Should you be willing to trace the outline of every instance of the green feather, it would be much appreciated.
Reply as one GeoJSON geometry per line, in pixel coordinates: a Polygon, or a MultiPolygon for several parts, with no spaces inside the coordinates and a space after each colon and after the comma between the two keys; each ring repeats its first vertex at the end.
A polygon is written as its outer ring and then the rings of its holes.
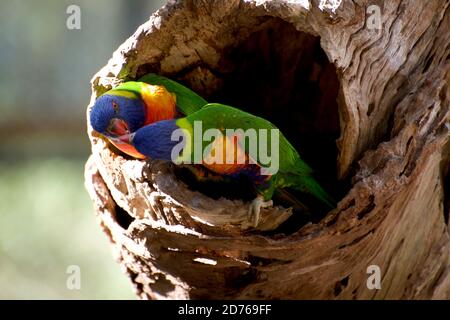
{"type": "MultiPolygon", "coordinates": [[[[325,204],[332,208],[335,208],[335,202],[322,188],[313,176],[313,171],[301,158],[299,154],[281,132],[279,132],[279,171],[271,178],[269,187],[262,190],[258,190],[266,199],[270,199],[276,189],[289,187],[304,192],[310,193],[325,204]]],[[[191,132],[192,139],[191,143],[194,143],[192,130],[195,121],[201,121],[203,132],[208,129],[214,128],[221,129],[241,129],[245,130],[252,129],[256,130],[259,136],[259,129],[278,129],[275,125],[264,119],[230,106],[214,103],[206,105],[200,110],[177,121],[177,125],[191,132]]],[[[271,145],[270,134],[269,132],[267,142],[267,150],[271,150],[271,145]]],[[[268,166],[261,163],[259,159],[255,159],[261,167],[268,166]]],[[[248,143],[245,143],[245,150],[248,154],[249,148],[248,143]]],[[[204,148],[211,142],[204,142],[203,148],[204,148]]]]}
{"type": "Polygon", "coordinates": [[[197,111],[207,104],[207,101],[190,89],[176,82],[165,77],[154,74],[148,74],[136,81],[128,81],[121,84],[105,93],[109,94],[123,96],[131,98],[140,98],[141,96],[142,83],[147,83],[147,84],[164,86],[168,91],[176,95],[176,101],[178,110],[185,115],[188,115],[197,111]]]}
{"type": "Polygon", "coordinates": [[[141,97],[140,84],[137,82],[128,82],[121,84],[115,88],[110,90],[104,94],[116,95],[117,96],[121,96],[133,99],[140,99],[141,97]]]}

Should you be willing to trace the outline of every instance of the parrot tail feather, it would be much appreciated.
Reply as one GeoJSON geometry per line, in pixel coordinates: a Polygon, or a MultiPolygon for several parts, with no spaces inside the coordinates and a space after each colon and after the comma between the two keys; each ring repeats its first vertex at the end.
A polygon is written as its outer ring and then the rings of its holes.
{"type": "Polygon", "coordinates": [[[312,176],[304,178],[303,176],[303,180],[300,188],[298,187],[296,188],[297,190],[302,192],[306,192],[312,195],[319,200],[324,204],[331,209],[335,209],[337,205],[337,201],[330,196],[319,184],[312,176]]]}

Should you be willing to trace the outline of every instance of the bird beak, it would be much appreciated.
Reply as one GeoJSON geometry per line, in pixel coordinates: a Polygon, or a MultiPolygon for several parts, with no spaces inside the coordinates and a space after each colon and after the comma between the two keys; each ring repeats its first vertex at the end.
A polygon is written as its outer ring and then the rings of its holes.
{"type": "Polygon", "coordinates": [[[127,123],[123,120],[121,119],[113,118],[111,121],[111,131],[115,133],[120,136],[123,135],[129,134],[129,131],[127,123]]]}
{"type": "Polygon", "coordinates": [[[137,151],[133,144],[132,144],[135,133],[131,133],[133,134],[128,134],[117,137],[115,137],[107,136],[108,140],[117,148],[121,151],[135,158],[140,159],[145,159],[146,157],[137,151]]]}
{"type": "Polygon", "coordinates": [[[121,139],[119,138],[121,137],[115,137],[107,136],[108,139],[112,142],[116,144],[121,144],[123,143],[121,139]]]}

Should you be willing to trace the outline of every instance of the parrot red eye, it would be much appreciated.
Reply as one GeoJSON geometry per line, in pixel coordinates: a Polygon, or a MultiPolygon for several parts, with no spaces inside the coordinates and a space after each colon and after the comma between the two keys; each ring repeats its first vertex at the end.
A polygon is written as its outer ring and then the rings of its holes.
{"type": "Polygon", "coordinates": [[[112,103],[113,110],[114,108],[115,113],[119,113],[119,108],[118,104],[114,101],[112,103]]]}

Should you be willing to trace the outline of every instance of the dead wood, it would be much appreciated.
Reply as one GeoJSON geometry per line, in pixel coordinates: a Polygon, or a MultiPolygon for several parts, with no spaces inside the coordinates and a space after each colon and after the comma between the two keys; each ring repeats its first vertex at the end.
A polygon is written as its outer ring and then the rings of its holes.
{"type": "Polygon", "coordinates": [[[246,218],[248,201],[224,197],[217,200],[193,189],[180,179],[172,164],[134,160],[121,154],[87,127],[93,152],[86,166],[86,184],[100,222],[112,242],[116,256],[133,283],[139,298],[207,298],[370,299],[413,299],[450,298],[450,243],[448,217],[449,107],[450,0],[336,1],[311,1],[310,5],[280,1],[172,1],[153,15],[118,49],[105,67],[93,78],[91,106],[97,96],[117,84],[153,72],[169,76],[191,87],[209,100],[229,103],[270,119],[292,140],[306,160],[318,171],[324,184],[342,198],[337,208],[316,221],[299,222],[290,209],[278,204],[263,211],[263,219],[256,229],[250,228],[246,218]],[[379,265],[382,275],[381,290],[370,290],[366,285],[368,265],[379,265]],[[382,29],[376,30],[367,27],[367,7],[373,3],[381,8],[382,29]]]}

